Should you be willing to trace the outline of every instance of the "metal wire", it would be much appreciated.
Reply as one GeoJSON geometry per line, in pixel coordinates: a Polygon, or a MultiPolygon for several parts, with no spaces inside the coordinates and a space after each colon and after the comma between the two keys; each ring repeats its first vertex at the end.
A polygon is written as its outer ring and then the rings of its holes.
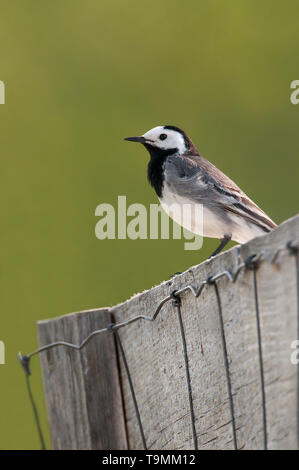
{"type": "MultiPolygon", "coordinates": [[[[28,358],[55,347],[62,346],[76,350],[80,350],[86,346],[93,337],[108,332],[109,328],[102,328],[104,329],[94,331],[89,335],[78,345],[63,341],[54,342],[40,347],[34,351],[26,355],[28,358]]],[[[152,317],[145,315],[138,315],[128,319],[123,322],[115,323],[114,330],[125,327],[134,322],[141,320],[152,322],[156,319],[162,308],[168,301],[172,300],[171,294],[163,298],[157,307],[152,317]]],[[[238,266],[235,272],[231,273],[229,270],[225,270],[210,277],[210,281],[215,281],[225,277],[233,283],[236,281],[241,271],[246,268],[246,263],[242,262],[238,266]]],[[[187,292],[191,292],[196,298],[200,296],[203,290],[209,283],[207,280],[203,280],[197,288],[190,284],[187,285],[181,288],[176,291],[178,295],[186,294],[187,292]]],[[[255,263],[259,263],[263,261],[267,261],[271,264],[275,264],[280,253],[285,250],[289,250],[288,246],[278,249],[271,258],[267,252],[265,251],[258,255],[253,255],[255,263]]],[[[299,241],[295,243],[292,241],[292,248],[299,246],[299,241]]],[[[112,308],[110,312],[114,312],[112,308]]]]}
{"type": "Polygon", "coordinates": [[[253,267],[253,273],[254,293],[256,314],[258,346],[259,358],[260,376],[261,384],[262,406],[263,424],[264,446],[264,450],[267,450],[267,423],[266,404],[266,400],[265,385],[264,376],[263,357],[262,340],[260,320],[259,306],[258,297],[258,292],[256,271],[257,267],[255,264],[253,267]]]}
{"type": "Polygon", "coordinates": [[[185,367],[186,379],[188,395],[190,413],[192,434],[193,437],[194,449],[198,451],[198,443],[196,430],[195,425],[195,416],[194,412],[193,401],[190,376],[188,355],[187,348],[186,340],[182,318],[181,309],[181,300],[179,296],[176,291],[173,291],[171,295],[173,299],[173,304],[177,310],[178,317],[183,346],[183,348],[185,367]]]}
{"type": "Polygon", "coordinates": [[[39,415],[32,392],[30,380],[30,377],[31,373],[29,367],[29,359],[25,356],[21,357],[19,354],[18,358],[23,368],[25,373],[26,383],[28,394],[33,412],[41,447],[41,450],[46,450],[45,442],[44,439],[40,423],[39,415]]]}
{"type": "Polygon", "coordinates": [[[229,364],[227,348],[225,334],[221,302],[218,287],[216,281],[212,280],[214,281],[210,281],[214,286],[217,301],[219,318],[221,331],[222,347],[223,347],[224,361],[226,376],[228,396],[229,398],[230,410],[232,426],[233,442],[234,446],[234,450],[237,450],[237,445],[236,428],[235,421],[234,406],[232,392],[229,364]]]}
{"type": "MultiPolygon", "coordinates": [[[[228,270],[224,270],[202,281],[197,288],[189,284],[175,291],[175,299],[174,292],[162,299],[152,316],[142,315],[138,315],[116,324],[114,324],[100,330],[95,330],[89,335],[78,345],[64,341],[58,341],[42,346],[30,353],[23,356],[19,353],[18,357],[21,364],[25,371],[26,378],[29,397],[31,402],[40,439],[42,449],[46,449],[43,438],[36,406],[33,397],[30,385],[29,378],[30,373],[29,364],[31,357],[53,348],[61,346],[75,350],[80,350],[86,346],[94,337],[110,331],[112,331],[116,339],[122,357],[128,380],[144,449],[147,449],[145,437],[135,394],[131,376],[126,358],[117,330],[137,321],[142,320],[152,322],[156,319],[162,308],[169,301],[179,299],[179,305],[176,304],[183,344],[184,357],[189,400],[191,423],[194,445],[196,451],[198,447],[195,425],[195,419],[193,405],[186,341],[180,307],[181,303],[181,296],[189,292],[196,298],[200,296],[205,287],[212,284],[214,285],[217,301],[220,324],[229,399],[232,425],[234,448],[237,449],[237,443],[233,401],[228,358],[221,304],[217,281],[223,278],[227,278],[230,282],[235,283],[240,273],[243,269],[247,269],[251,265],[257,266],[261,262],[266,261],[273,265],[277,262],[278,257],[283,251],[287,250],[296,255],[297,289],[298,337],[299,339],[299,259],[298,255],[299,241],[295,242],[290,242],[285,246],[280,248],[271,256],[265,251],[257,255],[254,254],[245,261],[240,263],[233,273],[228,270]]],[[[266,409],[262,348],[259,313],[256,275],[253,269],[254,285],[259,351],[263,412],[264,434],[264,440],[265,448],[267,448],[267,432],[266,409]]],[[[298,366],[297,385],[297,401],[298,445],[299,447],[299,368],[298,366]]]]}
{"type": "Polygon", "coordinates": [[[132,397],[135,410],[135,412],[141,436],[142,443],[144,450],[147,450],[147,446],[140,414],[136,397],[133,385],[132,379],[128,365],[124,350],[118,333],[114,328],[116,324],[112,324],[107,328],[110,328],[112,331],[114,335],[121,354],[125,369],[132,397]]]}

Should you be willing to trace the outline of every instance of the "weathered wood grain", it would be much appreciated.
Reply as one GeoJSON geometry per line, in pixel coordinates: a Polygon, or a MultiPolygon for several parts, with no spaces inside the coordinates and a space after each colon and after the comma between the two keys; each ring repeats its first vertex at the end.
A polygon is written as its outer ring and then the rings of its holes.
{"type": "MultiPolygon", "coordinates": [[[[193,449],[182,340],[176,310],[171,302],[167,302],[153,323],[141,320],[120,329],[119,333],[131,373],[148,449],[193,449]]],[[[265,386],[268,449],[297,449],[297,366],[291,364],[291,342],[297,338],[296,275],[294,258],[285,250],[279,255],[276,267],[265,261],[259,264],[256,274],[257,278],[265,386]]],[[[207,285],[197,299],[190,292],[182,295],[182,316],[186,338],[197,436],[199,449],[233,449],[232,425],[218,308],[214,285],[207,285]]],[[[222,307],[222,314],[227,350],[236,428],[237,448],[242,449],[262,449],[264,445],[261,382],[253,277],[253,270],[242,270],[235,284],[225,277],[217,281],[222,307]]],[[[102,373],[104,381],[108,369],[117,371],[116,360],[110,361],[100,348],[102,343],[112,338],[107,333],[93,340],[84,352],[84,362],[77,360],[78,352],[58,349],[50,353],[49,359],[42,359],[52,438],[56,447],[64,448],[64,419],[60,416],[61,408],[66,415],[69,428],[67,444],[71,448],[80,448],[80,443],[85,442],[85,448],[95,448],[96,442],[87,435],[102,419],[95,395],[97,383],[94,367],[102,373]],[[85,385],[84,373],[90,369],[88,381],[85,385]],[[86,389],[89,389],[89,406],[86,405],[86,389]],[[79,362],[78,371],[73,367],[74,361],[79,362]]],[[[255,239],[240,248],[236,247],[182,274],[111,309],[116,322],[120,322],[136,315],[152,315],[160,301],[172,291],[188,284],[198,287],[203,280],[224,270],[235,271],[239,263],[250,255],[267,251],[270,256],[290,240],[299,240],[299,216],[283,224],[270,234],[255,239]]],[[[56,320],[51,320],[39,326],[41,344],[58,339],[72,340],[76,343],[92,330],[93,325],[86,329],[84,314],[76,314],[56,320]]],[[[128,382],[122,360],[119,360],[128,444],[129,448],[142,449],[142,443],[128,382]]],[[[115,405],[107,394],[104,408],[113,410],[115,405]]],[[[103,313],[94,310],[94,323],[103,313]]],[[[111,383],[119,384],[107,376],[111,383]]]]}
{"type": "MultiPolygon", "coordinates": [[[[85,348],[79,351],[68,349],[64,347],[54,348],[40,355],[46,396],[52,447],[54,449],[127,449],[125,426],[115,343],[112,333],[101,336],[100,340],[90,341],[85,348]]],[[[110,309],[96,309],[64,316],[53,320],[39,322],[38,327],[40,345],[59,340],[63,340],[73,343],[78,344],[94,330],[104,328],[111,323],[110,309]]]]}

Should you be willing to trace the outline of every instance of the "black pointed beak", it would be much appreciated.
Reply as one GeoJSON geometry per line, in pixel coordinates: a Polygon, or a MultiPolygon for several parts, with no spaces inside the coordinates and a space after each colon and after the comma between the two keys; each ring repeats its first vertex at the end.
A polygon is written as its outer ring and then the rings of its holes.
{"type": "Polygon", "coordinates": [[[133,142],[145,143],[146,139],[142,136],[138,136],[136,137],[130,137],[123,139],[131,142],[133,142]]]}

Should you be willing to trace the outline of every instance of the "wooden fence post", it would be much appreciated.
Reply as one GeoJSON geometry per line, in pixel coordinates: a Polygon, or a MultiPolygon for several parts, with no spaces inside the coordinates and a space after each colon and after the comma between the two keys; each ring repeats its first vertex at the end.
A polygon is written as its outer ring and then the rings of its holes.
{"type": "Polygon", "coordinates": [[[93,338],[85,349],[80,352],[61,347],[40,354],[42,365],[53,448],[125,448],[127,439],[129,448],[142,449],[146,440],[147,449],[193,449],[195,438],[199,449],[298,449],[298,365],[291,363],[292,342],[298,339],[298,276],[296,269],[296,254],[285,248],[289,241],[299,242],[299,215],[283,224],[270,234],[257,238],[242,246],[240,250],[236,247],[177,276],[110,309],[78,313],[38,324],[41,345],[62,339],[78,344],[91,332],[110,323],[112,314],[116,323],[123,322],[137,315],[152,316],[160,302],[174,291],[191,284],[197,290],[203,281],[207,281],[198,298],[189,290],[181,294],[180,315],[174,298],[166,301],[153,323],[142,318],[118,330],[118,360],[111,330],[93,338]],[[240,270],[238,278],[232,283],[231,275],[245,259],[248,265],[240,270]],[[249,261],[252,254],[264,254],[256,264],[249,261]],[[136,404],[132,398],[133,387],[140,415],[140,424],[136,414],[136,404]],[[276,264],[271,263],[271,257],[280,249],[276,264]],[[118,364],[120,369],[120,386],[118,372],[118,364]]]}
{"type": "MultiPolygon", "coordinates": [[[[52,449],[127,449],[126,434],[115,341],[112,334],[105,334],[98,340],[91,341],[82,351],[75,351],[62,347],[54,348],[41,354],[41,361],[49,420],[52,449]]],[[[53,320],[42,321],[38,323],[39,340],[42,345],[59,340],[66,340],[78,344],[93,331],[104,328],[111,323],[111,317],[109,309],[95,309],[64,316],[53,320]]]]}

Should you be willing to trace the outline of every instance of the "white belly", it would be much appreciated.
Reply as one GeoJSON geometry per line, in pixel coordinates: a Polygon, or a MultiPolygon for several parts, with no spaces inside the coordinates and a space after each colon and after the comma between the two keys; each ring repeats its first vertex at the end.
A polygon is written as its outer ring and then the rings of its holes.
{"type": "Polygon", "coordinates": [[[224,230],[223,222],[208,209],[199,203],[195,203],[188,199],[175,194],[164,188],[163,195],[163,199],[160,199],[161,205],[167,214],[177,223],[196,235],[214,238],[221,238],[225,235],[224,230]]]}
{"type": "Polygon", "coordinates": [[[177,223],[196,235],[212,238],[222,239],[225,236],[231,236],[231,239],[239,243],[244,243],[257,236],[264,234],[265,232],[257,226],[248,222],[246,219],[231,213],[227,222],[222,218],[203,205],[182,197],[172,192],[164,186],[163,197],[160,201],[162,207],[169,216],[177,223]]]}

